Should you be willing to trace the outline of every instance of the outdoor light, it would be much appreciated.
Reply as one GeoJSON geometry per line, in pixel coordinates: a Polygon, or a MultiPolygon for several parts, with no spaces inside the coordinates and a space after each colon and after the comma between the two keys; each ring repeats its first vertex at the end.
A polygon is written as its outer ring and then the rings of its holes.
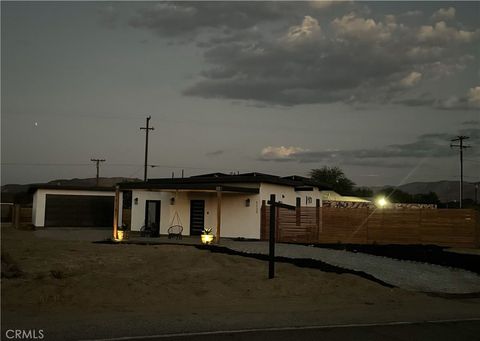
{"type": "Polygon", "coordinates": [[[384,197],[382,197],[377,199],[377,205],[381,208],[385,207],[388,203],[387,199],[384,197]]]}
{"type": "Polygon", "coordinates": [[[173,205],[175,205],[175,197],[172,197],[170,200],[170,204],[173,205]]]}
{"type": "Polygon", "coordinates": [[[134,200],[134,204],[137,205],[138,205],[138,198],[135,198],[134,200]]]}
{"type": "Polygon", "coordinates": [[[250,204],[251,202],[249,198],[245,200],[245,205],[246,207],[250,207],[250,204]]]}

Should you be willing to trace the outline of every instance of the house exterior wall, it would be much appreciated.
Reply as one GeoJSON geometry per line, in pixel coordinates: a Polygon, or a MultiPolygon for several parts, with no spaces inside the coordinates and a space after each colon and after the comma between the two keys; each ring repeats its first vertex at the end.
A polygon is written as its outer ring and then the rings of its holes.
{"type": "MultiPolygon", "coordinates": [[[[44,227],[45,225],[46,194],[61,195],[84,195],[107,196],[115,196],[115,192],[97,191],[75,190],[68,190],[46,189],[39,189],[35,191],[33,196],[32,215],[32,224],[37,227],[44,227]]],[[[122,223],[122,214],[120,209],[119,212],[119,219],[118,224],[121,225],[122,223]]],[[[123,199],[122,193],[120,193],[120,207],[122,207],[123,199]]],[[[112,216],[113,218],[113,211],[112,216]]],[[[112,223],[113,226],[113,220],[112,223]]]]}
{"type": "Polygon", "coordinates": [[[270,198],[270,194],[276,194],[276,200],[286,204],[292,205],[296,205],[296,198],[301,198],[301,206],[316,207],[316,199],[320,199],[320,206],[321,204],[322,196],[322,192],[315,188],[311,191],[295,191],[295,188],[291,186],[279,185],[264,183],[262,183],[260,189],[260,194],[261,200],[265,200],[267,202],[270,198]]]}
{"type": "MultiPolygon", "coordinates": [[[[260,184],[245,184],[228,184],[240,187],[259,188],[259,194],[222,193],[221,232],[222,237],[232,238],[239,237],[255,239],[260,239],[261,210],[262,200],[268,201],[271,194],[276,194],[277,200],[295,206],[297,197],[301,198],[301,206],[316,207],[316,199],[322,199],[322,192],[315,188],[311,191],[297,191],[291,186],[264,183],[260,184]],[[250,198],[250,207],[246,205],[246,200],[250,198]]],[[[174,191],[152,191],[141,189],[132,191],[131,231],[139,231],[144,224],[145,216],[145,206],[146,200],[161,200],[160,229],[160,234],[167,234],[175,213],[178,212],[183,228],[183,235],[190,235],[190,200],[205,200],[205,217],[204,226],[213,228],[213,233],[216,234],[217,216],[217,196],[216,192],[174,191]],[[171,197],[175,198],[175,205],[170,205],[171,197]],[[134,204],[136,198],[138,203],[134,204]]]]}
{"type": "MultiPolygon", "coordinates": [[[[216,234],[217,216],[217,194],[214,192],[186,192],[133,190],[132,194],[131,231],[139,231],[144,224],[145,216],[145,208],[146,200],[161,200],[160,227],[160,234],[168,234],[168,229],[171,225],[175,212],[178,212],[183,228],[183,235],[190,235],[190,200],[205,200],[205,215],[204,226],[213,228],[213,234],[216,234]],[[171,198],[175,198],[175,205],[170,205],[171,198]],[[138,199],[138,203],[134,205],[135,199],[138,199]]],[[[221,237],[240,237],[258,239],[260,236],[260,207],[261,203],[258,194],[244,194],[222,193],[221,232],[221,237]],[[246,199],[250,199],[250,207],[246,206],[246,199]]]]}
{"type": "Polygon", "coordinates": [[[170,207],[168,207],[171,194],[165,192],[161,192],[141,190],[132,190],[132,197],[131,220],[131,231],[139,231],[145,223],[145,209],[147,200],[160,200],[161,202],[160,208],[161,212],[160,223],[160,233],[163,233],[163,230],[166,224],[164,214],[168,220],[169,215],[168,211],[170,207]]]}
{"type": "Polygon", "coordinates": [[[260,232],[261,202],[259,194],[233,194],[225,193],[222,197],[222,211],[221,234],[222,237],[229,237],[231,238],[240,237],[252,239],[260,239],[260,232]],[[250,199],[250,204],[247,208],[246,203],[247,199],[250,199]]]}

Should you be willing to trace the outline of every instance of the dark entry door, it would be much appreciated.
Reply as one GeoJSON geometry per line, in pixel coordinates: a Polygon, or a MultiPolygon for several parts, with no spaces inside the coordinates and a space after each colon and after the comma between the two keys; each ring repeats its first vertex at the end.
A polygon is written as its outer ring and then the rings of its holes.
{"type": "Polygon", "coordinates": [[[204,227],[205,200],[191,200],[190,211],[190,235],[200,235],[204,227]]]}
{"type": "Polygon", "coordinates": [[[146,228],[150,229],[152,236],[158,236],[159,234],[160,222],[160,218],[161,200],[146,200],[145,213],[145,224],[146,228]]]}

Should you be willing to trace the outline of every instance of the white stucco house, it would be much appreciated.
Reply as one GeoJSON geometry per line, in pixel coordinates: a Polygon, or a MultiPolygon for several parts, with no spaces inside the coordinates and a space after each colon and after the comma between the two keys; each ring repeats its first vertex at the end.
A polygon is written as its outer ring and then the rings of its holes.
{"type": "Polygon", "coordinates": [[[183,227],[183,235],[199,235],[205,227],[212,227],[214,234],[217,230],[216,226],[220,226],[220,237],[238,237],[260,239],[261,213],[261,205],[269,200],[271,194],[275,194],[277,201],[291,205],[312,206],[321,205],[322,191],[331,190],[328,186],[320,185],[307,178],[297,176],[283,177],[258,173],[233,174],[213,173],[185,178],[173,178],[151,179],[146,182],[136,182],[120,183],[119,188],[122,192],[131,191],[132,202],[130,227],[132,231],[140,231],[142,226],[156,224],[159,228],[160,234],[167,234],[170,226],[178,223],[178,217],[183,227]]]}
{"type": "Polygon", "coordinates": [[[123,221],[132,231],[140,231],[143,226],[156,227],[162,235],[168,234],[169,227],[180,223],[183,227],[182,235],[199,235],[206,226],[212,228],[215,235],[220,226],[220,236],[232,238],[238,237],[260,239],[261,229],[261,206],[267,203],[271,194],[275,194],[277,201],[294,206],[310,207],[321,206],[324,200],[341,200],[348,201],[360,199],[352,197],[344,197],[333,191],[329,186],[315,183],[311,179],[299,176],[283,177],[259,173],[230,174],[212,173],[184,178],[173,178],[151,179],[146,182],[122,182],[116,187],[97,187],[42,185],[32,187],[33,197],[32,224],[37,227],[84,227],[109,228],[121,226],[123,221]],[[131,201],[130,217],[122,217],[123,209],[131,201]],[[119,203],[116,221],[115,203],[119,203]]]}

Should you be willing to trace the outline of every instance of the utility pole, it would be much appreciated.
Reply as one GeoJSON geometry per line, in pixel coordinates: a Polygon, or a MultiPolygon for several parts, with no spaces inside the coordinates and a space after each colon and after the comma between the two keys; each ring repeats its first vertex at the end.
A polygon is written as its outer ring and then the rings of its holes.
{"type": "Polygon", "coordinates": [[[154,129],[153,127],[149,127],[149,122],[151,118],[151,116],[148,116],[146,119],[146,127],[141,127],[140,130],[145,130],[146,134],[145,150],[145,154],[144,173],[144,180],[146,183],[147,179],[147,174],[148,154],[148,145],[149,131],[154,129]]]}
{"type": "Polygon", "coordinates": [[[104,162],[107,160],[103,159],[97,159],[91,158],[91,161],[96,163],[96,186],[99,186],[99,168],[100,162],[104,162]]]}
{"type": "Polygon", "coordinates": [[[457,137],[451,140],[451,142],[459,142],[459,144],[450,144],[451,149],[452,148],[459,148],[460,154],[460,196],[459,207],[462,208],[463,198],[463,149],[469,148],[472,146],[467,146],[463,144],[463,141],[469,138],[468,136],[457,136],[457,137]]]}

